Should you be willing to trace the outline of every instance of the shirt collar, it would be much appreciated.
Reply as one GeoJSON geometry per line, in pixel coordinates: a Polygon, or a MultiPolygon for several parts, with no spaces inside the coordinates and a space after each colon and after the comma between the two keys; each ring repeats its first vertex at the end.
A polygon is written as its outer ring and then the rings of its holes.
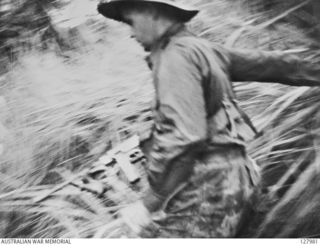
{"type": "Polygon", "coordinates": [[[170,41],[171,38],[179,34],[185,30],[186,30],[186,26],[183,24],[178,24],[171,26],[155,43],[151,49],[151,53],[159,49],[164,49],[170,41]]]}
{"type": "Polygon", "coordinates": [[[174,25],[167,30],[155,43],[152,47],[150,53],[151,54],[146,57],[146,60],[150,69],[152,69],[153,65],[154,61],[153,63],[154,58],[158,52],[164,49],[169,43],[172,38],[173,37],[182,36],[188,34],[186,33],[190,34],[184,24],[176,24],[178,25],[174,25]]]}

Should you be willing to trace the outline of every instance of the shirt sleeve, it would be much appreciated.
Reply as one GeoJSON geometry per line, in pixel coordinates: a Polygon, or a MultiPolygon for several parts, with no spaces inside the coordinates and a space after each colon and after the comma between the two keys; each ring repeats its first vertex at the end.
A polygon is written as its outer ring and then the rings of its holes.
{"type": "Polygon", "coordinates": [[[232,81],[244,81],[267,82],[274,82],[294,86],[320,86],[320,66],[319,62],[306,61],[296,55],[290,54],[280,51],[263,51],[235,49],[228,49],[223,47],[221,52],[224,52],[224,57],[228,60],[229,66],[230,77],[232,81]]]}
{"type": "Polygon", "coordinates": [[[155,112],[155,127],[152,137],[151,150],[149,154],[149,162],[148,175],[151,188],[144,199],[145,204],[150,211],[156,210],[161,202],[165,200],[176,188],[190,176],[194,160],[194,155],[202,148],[207,136],[207,128],[205,102],[203,95],[202,80],[202,75],[201,70],[195,55],[184,47],[177,44],[166,48],[161,55],[159,64],[155,69],[155,84],[156,88],[157,104],[155,112]]]}

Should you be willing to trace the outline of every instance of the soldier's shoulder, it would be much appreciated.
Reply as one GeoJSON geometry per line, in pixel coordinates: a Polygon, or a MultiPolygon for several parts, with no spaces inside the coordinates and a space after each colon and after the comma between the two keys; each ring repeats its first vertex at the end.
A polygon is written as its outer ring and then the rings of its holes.
{"type": "Polygon", "coordinates": [[[191,35],[192,34],[188,35],[179,36],[172,38],[171,45],[176,46],[187,48],[192,48],[204,46],[202,47],[209,47],[213,44],[212,43],[205,39],[197,36],[195,35],[191,35]]]}
{"type": "Polygon", "coordinates": [[[179,53],[185,56],[186,57],[193,57],[193,58],[202,56],[211,53],[212,48],[210,42],[202,38],[192,35],[186,35],[182,36],[177,36],[172,38],[166,48],[166,53],[179,53]]]}
{"type": "Polygon", "coordinates": [[[179,48],[186,51],[191,52],[201,53],[207,55],[218,52],[225,49],[223,45],[219,43],[194,35],[185,35],[187,36],[182,36],[174,37],[171,41],[169,46],[171,46],[168,48],[179,48]]]}

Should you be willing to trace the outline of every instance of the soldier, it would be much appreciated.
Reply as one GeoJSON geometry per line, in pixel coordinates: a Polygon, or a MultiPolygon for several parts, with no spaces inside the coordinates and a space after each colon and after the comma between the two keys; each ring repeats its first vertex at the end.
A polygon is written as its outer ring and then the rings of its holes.
{"type": "Polygon", "coordinates": [[[246,142],[256,136],[257,132],[247,116],[238,106],[232,88],[231,81],[248,81],[275,82],[296,86],[320,86],[320,70],[318,64],[308,64],[291,55],[280,52],[270,52],[229,49],[202,39],[194,35],[187,30],[185,23],[197,15],[198,10],[184,6],[173,0],[112,0],[100,2],[97,10],[104,16],[127,24],[131,27],[134,37],[150,54],[147,60],[152,71],[156,93],[154,116],[155,126],[145,151],[148,158],[148,177],[151,188],[141,200],[121,210],[122,217],[132,230],[146,237],[234,237],[254,187],[260,178],[256,165],[248,156],[246,150],[246,142]],[[161,210],[166,214],[154,221],[151,214],[161,210]]]}

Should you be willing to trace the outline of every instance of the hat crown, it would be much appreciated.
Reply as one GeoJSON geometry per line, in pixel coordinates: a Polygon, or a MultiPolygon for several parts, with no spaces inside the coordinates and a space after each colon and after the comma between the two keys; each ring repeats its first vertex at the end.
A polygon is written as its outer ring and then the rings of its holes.
{"type": "Polygon", "coordinates": [[[114,19],[115,20],[122,21],[121,10],[125,7],[132,6],[132,4],[141,4],[146,3],[153,4],[157,7],[166,6],[172,7],[177,13],[177,15],[182,16],[181,20],[185,22],[189,20],[195,16],[199,11],[195,8],[191,6],[185,5],[183,0],[101,0],[98,6],[98,11],[103,15],[108,18],[114,19]]]}
{"type": "Polygon", "coordinates": [[[195,8],[191,6],[184,3],[182,3],[186,1],[176,0],[101,0],[100,3],[100,4],[116,2],[133,2],[131,3],[137,2],[160,3],[165,4],[182,9],[190,11],[194,11],[195,9],[195,8]]]}

